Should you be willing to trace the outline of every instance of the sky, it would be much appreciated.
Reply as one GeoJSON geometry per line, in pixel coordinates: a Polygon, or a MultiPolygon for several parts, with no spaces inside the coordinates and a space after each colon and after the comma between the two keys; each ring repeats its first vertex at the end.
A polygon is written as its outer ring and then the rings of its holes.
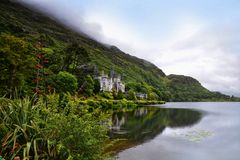
{"type": "Polygon", "coordinates": [[[167,74],[176,74],[192,76],[200,81],[203,86],[213,91],[219,91],[226,94],[240,96],[240,8],[240,0],[18,0],[33,5],[56,17],[63,22],[77,30],[86,33],[98,41],[116,46],[126,53],[145,59],[153,63],[160,68],[167,74]]]}

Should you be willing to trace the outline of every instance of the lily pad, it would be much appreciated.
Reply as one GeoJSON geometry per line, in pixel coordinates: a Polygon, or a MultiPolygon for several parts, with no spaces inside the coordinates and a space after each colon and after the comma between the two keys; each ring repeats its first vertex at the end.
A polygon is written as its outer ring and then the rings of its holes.
{"type": "Polygon", "coordinates": [[[199,143],[206,139],[207,138],[213,135],[213,132],[207,130],[201,129],[195,129],[193,130],[192,130],[182,133],[173,132],[174,137],[175,136],[179,136],[190,141],[199,143]]]}

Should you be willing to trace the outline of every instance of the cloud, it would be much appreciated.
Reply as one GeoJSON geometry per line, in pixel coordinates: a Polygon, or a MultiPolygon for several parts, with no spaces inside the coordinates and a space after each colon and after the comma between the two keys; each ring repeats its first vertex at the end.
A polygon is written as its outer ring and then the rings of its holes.
{"type": "Polygon", "coordinates": [[[215,26],[211,27],[204,27],[198,30],[188,38],[184,38],[173,44],[162,52],[161,57],[156,63],[162,64],[162,69],[169,73],[173,73],[184,74],[192,76],[196,78],[206,87],[211,90],[217,90],[227,94],[240,96],[240,72],[239,68],[240,56],[240,49],[238,45],[240,41],[239,36],[240,32],[239,27],[228,27],[224,26],[220,27],[215,26]]]}
{"type": "Polygon", "coordinates": [[[18,2],[26,4],[36,8],[41,11],[51,16],[65,24],[67,26],[79,32],[84,33],[98,41],[103,41],[104,35],[103,37],[102,28],[98,23],[88,21],[88,20],[83,9],[75,7],[72,7],[68,1],[62,0],[17,0],[18,2]]]}

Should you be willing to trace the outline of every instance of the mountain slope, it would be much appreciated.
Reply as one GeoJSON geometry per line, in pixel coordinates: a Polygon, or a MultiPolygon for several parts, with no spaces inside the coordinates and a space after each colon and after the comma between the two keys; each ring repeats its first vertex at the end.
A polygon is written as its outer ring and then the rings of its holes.
{"type": "MultiPolygon", "coordinates": [[[[114,46],[106,46],[90,38],[84,34],[81,34],[74,31],[63,25],[56,20],[22,5],[8,0],[1,0],[0,5],[0,33],[7,33],[21,38],[35,46],[41,42],[41,51],[44,52],[49,61],[47,70],[52,74],[56,74],[62,70],[66,70],[78,76],[79,82],[80,84],[85,75],[98,73],[103,70],[106,72],[113,70],[122,76],[122,78],[125,83],[132,82],[145,86],[157,95],[159,99],[169,100],[170,96],[172,101],[181,100],[205,100],[204,94],[207,94],[208,99],[216,99],[215,95],[203,87],[198,83],[194,82],[192,86],[188,84],[188,78],[183,78],[180,76],[166,76],[164,72],[153,64],[142,59],[130,55],[123,52],[114,46]],[[188,99],[178,99],[179,94],[180,96],[191,97],[188,99]]],[[[226,95],[225,99],[229,99],[226,95]]]]}
{"type": "Polygon", "coordinates": [[[103,69],[106,71],[113,69],[120,74],[124,75],[127,80],[134,80],[145,81],[152,84],[157,85],[160,77],[165,77],[165,74],[158,68],[154,65],[146,61],[129,55],[122,52],[114,47],[107,47],[85,36],[75,32],[67,28],[55,21],[40,13],[31,10],[19,4],[11,2],[7,0],[2,0],[0,5],[1,9],[0,14],[0,32],[9,32],[17,36],[22,37],[34,43],[43,39],[46,48],[56,49],[60,50],[60,49],[65,47],[71,43],[77,43],[83,47],[87,50],[90,57],[92,63],[97,65],[101,71],[103,69]],[[52,41],[49,43],[45,41],[52,41]]]}
{"type": "Polygon", "coordinates": [[[202,86],[199,81],[191,77],[182,75],[170,75],[166,77],[169,79],[168,87],[170,91],[172,94],[172,99],[175,101],[208,101],[227,100],[231,100],[231,97],[229,96],[224,95],[218,92],[211,92],[207,89],[202,86]]]}

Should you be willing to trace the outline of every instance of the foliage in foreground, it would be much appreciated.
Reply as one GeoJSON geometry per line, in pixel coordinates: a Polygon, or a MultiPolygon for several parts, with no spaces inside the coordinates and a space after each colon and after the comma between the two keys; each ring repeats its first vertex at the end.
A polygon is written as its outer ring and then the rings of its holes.
{"type": "Polygon", "coordinates": [[[38,100],[28,98],[11,100],[3,98],[0,99],[0,144],[0,155],[7,160],[11,160],[17,158],[28,160],[32,159],[36,160],[41,159],[54,159],[63,160],[67,159],[86,160],[100,160],[104,157],[103,152],[107,138],[107,133],[106,126],[100,124],[100,122],[104,122],[106,117],[97,109],[90,113],[86,108],[82,108],[79,104],[77,100],[70,100],[65,103],[64,107],[58,107],[58,96],[48,96],[48,103],[44,102],[40,97],[38,100]]]}

